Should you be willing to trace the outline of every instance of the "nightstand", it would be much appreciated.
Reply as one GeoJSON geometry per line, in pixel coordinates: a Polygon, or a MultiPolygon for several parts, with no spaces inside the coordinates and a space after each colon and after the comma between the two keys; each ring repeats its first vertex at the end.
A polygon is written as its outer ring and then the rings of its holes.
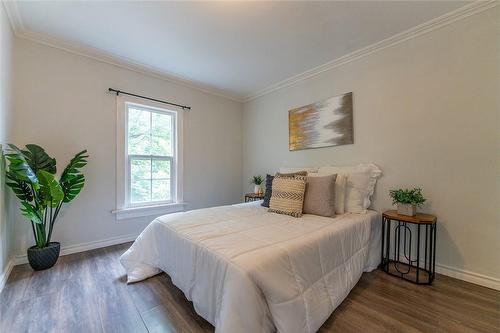
{"type": "Polygon", "coordinates": [[[246,195],[245,193],[245,202],[249,202],[261,200],[264,198],[264,194],[247,193],[246,195]]]}
{"type": "Polygon", "coordinates": [[[398,214],[396,210],[390,210],[383,213],[382,218],[382,253],[381,268],[387,273],[410,281],[417,284],[431,284],[435,276],[436,233],[437,218],[433,215],[417,213],[415,216],[407,216],[398,214]]]}

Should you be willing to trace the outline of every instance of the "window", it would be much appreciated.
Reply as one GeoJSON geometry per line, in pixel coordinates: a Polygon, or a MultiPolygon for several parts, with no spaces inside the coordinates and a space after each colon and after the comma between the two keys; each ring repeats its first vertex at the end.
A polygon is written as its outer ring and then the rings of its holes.
{"type": "Polygon", "coordinates": [[[182,174],[182,159],[181,138],[182,111],[170,110],[157,104],[119,96],[118,98],[117,154],[117,209],[113,212],[118,214],[118,219],[152,215],[182,210],[182,188],[180,179],[182,174]]]}
{"type": "Polygon", "coordinates": [[[128,183],[127,200],[130,206],[157,203],[171,203],[175,195],[175,180],[173,167],[175,158],[175,113],[164,110],[153,109],[138,105],[127,103],[127,126],[128,183]]]}

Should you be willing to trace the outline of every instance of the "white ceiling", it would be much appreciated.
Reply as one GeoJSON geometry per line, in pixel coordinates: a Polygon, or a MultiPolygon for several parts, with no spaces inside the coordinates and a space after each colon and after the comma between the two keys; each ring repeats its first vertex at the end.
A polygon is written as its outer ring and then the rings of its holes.
{"type": "Polygon", "coordinates": [[[177,77],[211,88],[240,99],[247,97],[276,83],[416,26],[467,4],[459,1],[306,2],[89,2],[33,1],[29,2],[17,2],[16,15],[22,30],[76,45],[93,48],[109,55],[143,65],[160,73],[177,77]]]}

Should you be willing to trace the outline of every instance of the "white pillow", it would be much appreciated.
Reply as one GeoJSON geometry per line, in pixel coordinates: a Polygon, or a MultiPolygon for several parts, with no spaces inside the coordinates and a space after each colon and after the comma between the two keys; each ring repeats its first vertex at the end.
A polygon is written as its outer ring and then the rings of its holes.
{"type": "Polygon", "coordinates": [[[305,171],[308,173],[316,173],[318,172],[318,168],[316,167],[302,167],[304,168],[296,167],[280,167],[279,170],[280,173],[293,173],[301,171],[305,171]]]}
{"type": "Polygon", "coordinates": [[[336,173],[350,173],[356,171],[374,172],[380,175],[381,174],[381,170],[374,164],[357,164],[359,165],[349,166],[329,166],[319,167],[318,170],[319,173],[329,173],[327,174],[336,173]]]}
{"type": "MultiPolygon", "coordinates": [[[[345,199],[347,179],[348,178],[346,174],[337,174],[334,190],[335,192],[334,196],[335,198],[335,212],[338,216],[345,213],[345,199]]],[[[323,176],[327,175],[326,173],[322,174],[318,173],[308,173],[308,176],[313,177],[323,176]]],[[[327,174],[330,175],[332,174],[327,174]]]]}
{"type": "Polygon", "coordinates": [[[317,174],[337,174],[337,178],[342,174],[347,175],[347,185],[345,191],[345,211],[353,213],[365,213],[371,203],[370,199],[373,194],[377,179],[382,173],[380,169],[375,164],[359,164],[361,165],[346,167],[320,167],[317,174]]]}
{"type": "Polygon", "coordinates": [[[345,202],[346,194],[347,176],[344,174],[337,174],[337,176],[335,184],[335,206],[336,214],[340,215],[345,213],[345,202]]]}

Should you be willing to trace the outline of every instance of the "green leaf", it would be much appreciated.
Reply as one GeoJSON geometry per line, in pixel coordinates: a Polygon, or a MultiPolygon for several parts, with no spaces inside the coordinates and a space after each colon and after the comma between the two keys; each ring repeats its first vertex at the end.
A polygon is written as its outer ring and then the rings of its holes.
{"type": "Polygon", "coordinates": [[[35,144],[27,144],[26,146],[27,150],[23,150],[21,151],[34,173],[37,174],[39,170],[43,170],[48,172],[52,174],[56,174],[56,162],[55,158],[51,158],[45,151],[43,148],[35,144]]]}
{"type": "Polygon", "coordinates": [[[38,224],[42,224],[42,218],[41,213],[36,210],[35,206],[27,202],[23,201],[21,202],[22,206],[21,208],[22,214],[22,215],[26,217],[30,220],[38,224]]]}
{"type": "Polygon", "coordinates": [[[85,150],[75,155],[76,156],[72,159],[64,170],[61,176],[60,181],[64,194],[63,202],[67,203],[71,201],[80,193],[84,186],[85,178],[80,169],[84,167],[87,163],[88,154],[86,155],[87,151],[85,150]]]}
{"type": "Polygon", "coordinates": [[[55,178],[53,174],[43,170],[39,170],[37,175],[39,180],[40,186],[40,190],[43,195],[44,200],[46,206],[57,207],[64,197],[64,193],[62,188],[55,178]]]}
{"type": "Polygon", "coordinates": [[[10,171],[6,172],[6,180],[5,184],[11,188],[16,196],[22,201],[26,201],[29,202],[33,200],[33,195],[29,186],[27,182],[22,180],[17,177],[15,173],[14,173],[10,171]]]}
{"type": "Polygon", "coordinates": [[[15,145],[9,144],[10,149],[8,153],[4,155],[9,163],[8,168],[8,172],[10,172],[12,176],[19,180],[31,183],[36,189],[38,186],[38,180],[35,173],[34,173],[21,151],[15,145]]]}
{"type": "Polygon", "coordinates": [[[71,160],[64,170],[61,179],[64,179],[66,176],[79,174],[82,172],[78,169],[80,169],[86,165],[88,156],[87,154],[86,156],[87,150],[83,150],[75,155],[71,160]]]}
{"type": "Polygon", "coordinates": [[[80,193],[84,186],[85,180],[85,178],[83,174],[78,174],[80,175],[70,176],[66,177],[66,181],[62,183],[63,190],[64,194],[64,197],[63,202],[67,203],[73,200],[80,193]]]}

